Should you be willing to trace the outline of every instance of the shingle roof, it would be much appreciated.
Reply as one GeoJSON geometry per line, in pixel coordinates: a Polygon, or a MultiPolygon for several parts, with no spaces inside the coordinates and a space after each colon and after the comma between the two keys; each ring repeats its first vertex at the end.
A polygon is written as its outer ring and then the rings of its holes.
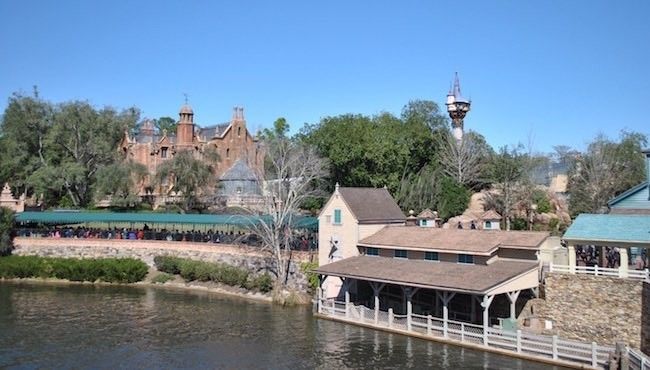
{"type": "Polygon", "coordinates": [[[502,216],[495,211],[493,210],[489,210],[482,214],[481,219],[484,220],[501,220],[502,218],[502,216]]]}
{"type": "Polygon", "coordinates": [[[506,246],[531,249],[537,248],[550,234],[545,232],[511,231],[489,230],[476,230],[429,228],[413,226],[387,226],[376,233],[359,241],[359,244],[366,245],[393,247],[446,251],[464,251],[474,253],[489,253],[494,249],[501,246],[506,246]]]}
{"type": "Polygon", "coordinates": [[[258,179],[254,171],[246,164],[244,160],[239,159],[226,171],[221,175],[220,180],[245,180],[250,181],[258,179]]]}
{"type": "Polygon", "coordinates": [[[398,222],[405,222],[405,216],[387,189],[383,188],[345,187],[340,187],[339,192],[350,209],[360,223],[367,223],[387,221],[398,222]]]}
{"type": "Polygon", "coordinates": [[[597,214],[580,214],[574,221],[562,237],[566,240],[627,242],[650,243],[650,215],[597,214]]]}
{"type": "Polygon", "coordinates": [[[356,256],[321,266],[314,271],[319,274],[352,278],[373,281],[396,283],[403,285],[457,291],[466,291],[478,293],[485,293],[495,286],[534,269],[538,266],[538,262],[499,260],[489,265],[473,265],[444,262],[438,262],[370,256],[356,256]]]}
{"type": "Polygon", "coordinates": [[[436,218],[437,216],[434,212],[427,208],[428,209],[423,210],[420,214],[417,215],[417,218],[425,218],[429,219],[436,218]]]}
{"type": "Polygon", "coordinates": [[[200,128],[199,129],[198,136],[203,137],[210,139],[216,137],[221,137],[226,130],[230,126],[230,122],[223,123],[200,128]]]}

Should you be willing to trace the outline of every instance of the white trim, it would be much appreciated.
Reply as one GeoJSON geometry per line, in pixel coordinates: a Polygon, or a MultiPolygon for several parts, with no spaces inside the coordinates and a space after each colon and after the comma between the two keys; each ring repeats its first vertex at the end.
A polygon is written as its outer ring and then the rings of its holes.
{"type": "Polygon", "coordinates": [[[372,247],[382,249],[400,249],[418,251],[428,251],[441,253],[454,254],[468,254],[484,256],[490,256],[499,248],[496,247],[487,252],[472,252],[465,250],[454,250],[440,249],[420,247],[407,247],[374,244],[362,243],[357,243],[358,246],[367,247],[372,247]]]}

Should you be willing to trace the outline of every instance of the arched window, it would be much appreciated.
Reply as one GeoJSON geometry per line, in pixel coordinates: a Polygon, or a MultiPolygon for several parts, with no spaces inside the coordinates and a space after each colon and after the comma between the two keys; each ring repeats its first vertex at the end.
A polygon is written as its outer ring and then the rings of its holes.
{"type": "Polygon", "coordinates": [[[242,136],[241,135],[241,127],[238,127],[238,137],[242,136]]]}
{"type": "Polygon", "coordinates": [[[230,149],[228,147],[226,150],[226,158],[229,158],[230,149]]]}

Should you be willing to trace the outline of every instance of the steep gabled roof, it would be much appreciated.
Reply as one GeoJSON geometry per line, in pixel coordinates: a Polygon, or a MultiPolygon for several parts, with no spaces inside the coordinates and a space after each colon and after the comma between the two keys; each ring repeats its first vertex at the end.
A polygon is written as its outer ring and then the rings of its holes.
{"type": "Polygon", "coordinates": [[[611,207],[616,204],[634,194],[635,194],[640,191],[647,189],[649,185],[648,181],[645,181],[633,187],[622,193],[610,200],[607,204],[610,208],[611,207]]]}
{"type": "Polygon", "coordinates": [[[501,220],[502,218],[502,216],[495,211],[494,210],[490,210],[485,212],[484,212],[481,217],[482,220],[501,220]]]}
{"type": "Polygon", "coordinates": [[[392,222],[405,222],[405,216],[387,189],[383,188],[349,187],[339,187],[338,191],[356,218],[360,223],[371,223],[376,222],[378,223],[387,221],[392,222]]]}
{"type": "Polygon", "coordinates": [[[209,140],[215,137],[222,137],[223,135],[231,124],[230,122],[223,123],[200,128],[198,130],[198,136],[203,137],[209,140]]]}

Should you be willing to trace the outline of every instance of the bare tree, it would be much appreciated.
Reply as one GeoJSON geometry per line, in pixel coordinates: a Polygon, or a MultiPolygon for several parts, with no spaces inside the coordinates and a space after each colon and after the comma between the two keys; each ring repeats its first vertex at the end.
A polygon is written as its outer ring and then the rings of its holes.
{"type": "Polygon", "coordinates": [[[478,143],[474,135],[465,135],[459,143],[452,135],[444,135],[440,142],[440,163],[444,173],[461,184],[470,187],[474,186],[480,182],[480,178],[483,170],[481,165],[488,153],[485,153],[485,149],[478,143]]]}
{"type": "Polygon", "coordinates": [[[260,237],[263,243],[263,249],[269,252],[275,260],[277,271],[277,277],[276,286],[283,289],[286,285],[291,254],[290,247],[292,240],[295,236],[292,229],[300,210],[301,206],[306,200],[324,195],[318,185],[327,174],[327,162],[317,154],[315,148],[285,136],[286,126],[277,132],[266,132],[264,139],[266,154],[265,168],[264,175],[259,175],[263,190],[263,209],[265,216],[261,218],[251,218],[248,228],[260,237]]]}

